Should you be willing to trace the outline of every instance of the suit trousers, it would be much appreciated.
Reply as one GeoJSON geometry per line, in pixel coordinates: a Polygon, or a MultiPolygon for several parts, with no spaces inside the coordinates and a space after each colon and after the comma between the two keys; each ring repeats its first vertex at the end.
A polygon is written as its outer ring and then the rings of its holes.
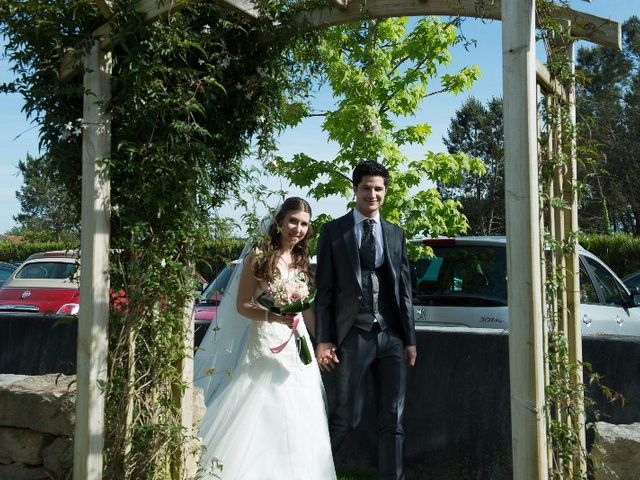
{"type": "Polygon", "coordinates": [[[366,374],[371,368],[377,399],[378,431],[378,479],[397,480],[404,479],[403,456],[404,433],[402,423],[407,377],[407,370],[403,340],[391,329],[367,331],[354,327],[348,333],[337,352],[340,362],[335,369],[336,381],[336,403],[329,420],[332,450],[334,455],[348,435],[361,421],[366,393],[366,374]]]}

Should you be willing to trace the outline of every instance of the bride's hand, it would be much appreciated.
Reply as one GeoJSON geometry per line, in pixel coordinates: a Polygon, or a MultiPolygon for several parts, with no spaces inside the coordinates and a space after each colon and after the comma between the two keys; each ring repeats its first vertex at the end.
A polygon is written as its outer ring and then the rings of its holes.
{"type": "Polygon", "coordinates": [[[286,325],[290,328],[292,328],[294,323],[294,321],[298,315],[301,315],[298,313],[289,313],[287,314],[282,315],[278,315],[277,314],[278,322],[286,325]]]}
{"type": "Polygon", "coordinates": [[[316,350],[316,356],[317,362],[321,370],[328,372],[334,369],[338,363],[340,363],[336,352],[336,348],[334,344],[329,342],[322,342],[317,345],[316,350]]]}

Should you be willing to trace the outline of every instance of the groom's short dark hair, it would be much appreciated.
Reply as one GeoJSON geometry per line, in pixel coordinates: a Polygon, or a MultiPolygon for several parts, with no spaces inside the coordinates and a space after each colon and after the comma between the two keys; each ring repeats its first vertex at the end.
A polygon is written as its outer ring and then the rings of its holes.
{"type": "Polygon", "coordinates": [[[386,167],[376,161],[366,160],[361,162],[354,168],[352,178],[353,188],[356,190],[359,184],[365,176],[379,176],[383,178],[385,187],[388,187],[388,181],[389,173],[386,167]]]}

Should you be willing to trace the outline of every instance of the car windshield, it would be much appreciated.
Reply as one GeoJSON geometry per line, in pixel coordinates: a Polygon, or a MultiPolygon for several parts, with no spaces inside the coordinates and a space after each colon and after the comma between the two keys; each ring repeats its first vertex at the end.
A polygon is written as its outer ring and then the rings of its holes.
{"type": "Polygon", "coordinates": [[[433,246],[434,257],[422,257],[412,263],[412,282],[414,303],[433,305],[507,305],[506,256],[504,247],[486,246],[468,246],[459,244],[450,246],[433,246]]]}
{"type": "Polygon", "coordinates": [[[52,262],[44,262],[30,263],[23,266],[14,277],[20,279],[70,279],[77,269],[76,263],[50,261],[52,262]]]}
{"type": "Polygon", "coordinates": [[[224,267],[204,292],[201,296],[200,302],[220,302],[220,297],[224,292],[227,286],[234,268],[235,268],[235,263],[224,267]]]}

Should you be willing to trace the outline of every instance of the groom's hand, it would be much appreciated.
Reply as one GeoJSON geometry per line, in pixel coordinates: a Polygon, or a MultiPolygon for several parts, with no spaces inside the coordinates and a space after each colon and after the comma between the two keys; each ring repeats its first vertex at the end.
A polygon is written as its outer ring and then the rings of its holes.
{"type": "Polygon", "coordinates": [[[417,356],[417,351],[415,346],[406,346],[405,349],[405,355],[407,366],[413,367],[415,364],[417,356]]]}
{"type": "Polygon", "coordinates": [[[336,353],[336,349],[334,344],[330,342],[322,342],[317,345],[316,350],[316,357],[318,364],[322,370],[326,371],[330,371],[334,369],[336,365],[339,361],[338,357],[336,353]]]}

